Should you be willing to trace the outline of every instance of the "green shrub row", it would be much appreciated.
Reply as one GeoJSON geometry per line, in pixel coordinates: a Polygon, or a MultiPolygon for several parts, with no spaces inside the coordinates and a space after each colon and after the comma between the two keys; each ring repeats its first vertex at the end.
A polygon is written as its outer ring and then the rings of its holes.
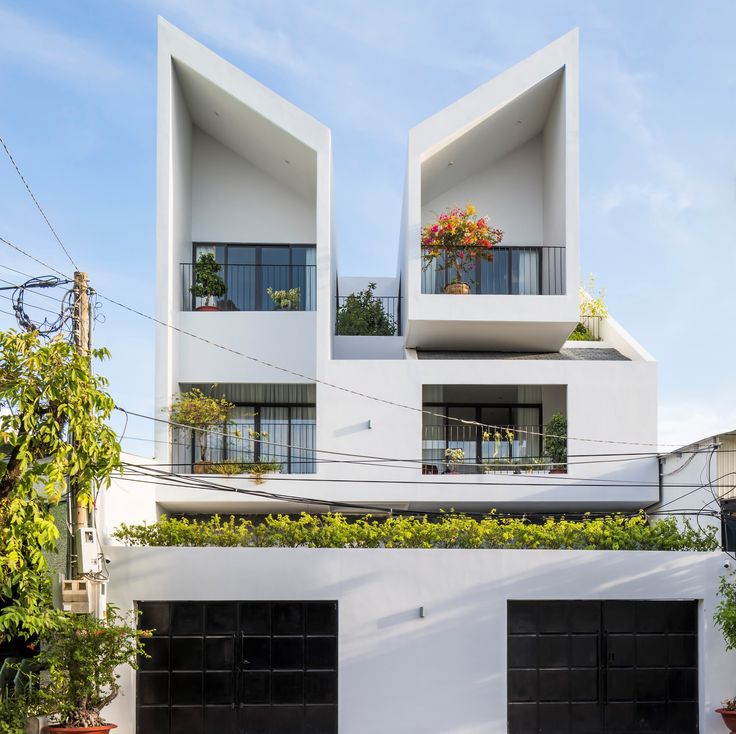
{"type": "Polygon", "coordinates": [[[711,551],[717,548],[714,529],[703,532],[692,528],[686,523],[680,527],[673,516],[650,523],[644,513],[634,516],[615,515],[577,520],[551,517],[538,524],[523,518],[505,518],[492,513],[481,519],[450,513],[436,520],[421,516],[404,516],[348,518],[340,514],[311,515],[304,513],[297,517],[285,515],[269,516],[259,523],[231,516],[227,520],[217,516],[204,520],[164,517],[152,525],[121,525],[113,536],[130,546],[365,548],[543,549],[711,551]]]}

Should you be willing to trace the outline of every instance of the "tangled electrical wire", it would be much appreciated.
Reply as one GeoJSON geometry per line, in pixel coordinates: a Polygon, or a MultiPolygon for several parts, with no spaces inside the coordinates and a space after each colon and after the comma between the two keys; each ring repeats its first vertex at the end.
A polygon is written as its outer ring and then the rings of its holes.
{"type": "Polygon", "coordinates": [[[58,332],[65,328],[72,318],[73,314],[73,289],[67,290],[60,300],[60,311],[55,318],[45,317],[39,322],[33,319],[29,314],[27,308],[33,308],[25,304],[25,295],[27,290],[42,288],[53,288],[70,284],[70,280],[54,276],[42,276],[32,278],[15,288],[11,300],[18,323],[23,329],[29,332],[34,331],[45,337],[58,332]]]}

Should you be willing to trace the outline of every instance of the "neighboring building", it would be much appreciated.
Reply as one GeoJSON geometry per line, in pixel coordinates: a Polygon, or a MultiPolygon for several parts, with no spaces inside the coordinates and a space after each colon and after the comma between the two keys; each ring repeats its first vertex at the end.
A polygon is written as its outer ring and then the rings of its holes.
{"type": "MultiPolygon", "coordinates": [[[[333,227],[330,130],[165,22],[160,22],[158,55],[157,318],[176,328],[156,327],[156,416],[169,407],[175,394],[196,386],[236,403],[232,425],[211,437],[214,461],[277,463],[281,471],[256,487],[251,476],[207,476],[212,488],[118,481],[107,497],[102,524],[107,535],[118,523],[153,521],[160,513],[264,515],[368,506],[390,509],[572,513],[636,510],[659,502],[655,360],[610,317],[595,325],[601,341],[567,342],[579,316],[578,36],[573,31],[410,130],[398,270],[394,278],[346,277],[339,272],[333,227]],[[470,201],[506,233],[491,265],[480,268],[471,295],[444,294],[444,272],[422,269],[419,228],[446,207],[470,201]],[[336,313],[347,297],[371,283],[395,326],[392,336],[336,335],[336,313]],[[203,253],[214,253],[229,287],[216,312],[201,312],[189,291],[193,264],[203,253]],[[543,427],[556,412],[568,418],[567,474],[551,474],[543,460],[543,427]],[[299,288],[297,307],[276,312],[266,290],[299,288]],[[508,428],[499,442],[477,424],[508,428]],[[288,502],[251,494],[255,490],[294,497],[288,502]],[[446,450],[462,449],[461,461],[447,462],[446,450]]],[[[145,623],[157,628],[154,659],[136,676],[122,678],[127,695],[109,710],[123,734],[150,733],[258,732],[369,733],[669,731],[711,731],[714,704],[730,692],[719,636],[707,622],[722,564],[720,554],[523,551],[376,551],[284,549],[132,549],[111,547],[110,600],[124,608],[140,603],[145,623]],[[620,669],[599,651],[603,639],[628,663],[620,669]]],[[[162,470],[191,474],[198,455],[194,441],[158,423],[156,459],[162,470]]]]}
{"type": "Polygon", "coordinates": [[[712,526],[717,528],[725,550],[731,552],[736,551],[736,444],[736,430],[704,438],[663,455],[660,460],[660,501],[652,506],[652,511],[665,510],[671,512],[683,513],[682,517],[694,527],[712,526]]]}

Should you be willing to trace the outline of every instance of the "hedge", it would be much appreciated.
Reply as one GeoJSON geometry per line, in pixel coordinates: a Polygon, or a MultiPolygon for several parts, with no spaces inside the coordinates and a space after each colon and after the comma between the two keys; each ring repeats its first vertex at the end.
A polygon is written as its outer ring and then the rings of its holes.
{"type": "Polygon", "coordinates": [[[688,551],[714,551],[718,546],[715,527],[704,531],[693,529],[686,521],[682,526],[672,517],[650,522],[643,512],[633,516],[615,514],[603,517],[586,516],[581,521],[550,517],[539,523],[523,518],[507,518],[492,513],[480,519],[463,515],[448,514],[432,520],[426,516],[347,517],[338,513],[315,515],[304,513],[297,517],[285,515],[269,515],[260,523],[232,516],[226,519],[216,515],[206,520],[166,517],[151,525],[121,525],[112,536],[130,546],[232,547],[383,548],[641,550],[688,551]]]}

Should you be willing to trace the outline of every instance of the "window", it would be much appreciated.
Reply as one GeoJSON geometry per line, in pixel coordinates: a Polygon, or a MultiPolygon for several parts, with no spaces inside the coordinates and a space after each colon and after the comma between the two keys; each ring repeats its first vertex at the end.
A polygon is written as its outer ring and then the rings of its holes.
{"type": "MultiPolygon", "coordinates": [[[[203,253],[214,253],[217,261],[222,267],[220,274],[227,286],[227,293],[217,304],[220,309],[235,311],[271,311],[277,308],[268,294],[268,289],[279,290],[299,289],[298,310],[316,310],[316,248],[312,245],[262,245],[208,244],[198,243],[193,246],[193,264],[203,253]]],[[[193,265],[185,262],[182,266],[183,277],[184,309],[189,310],[200,305],[199,300],[192,297],[189,289],[193,280],[193,265]]]]}
{"type": "Polygon", "coordinates": [[[482,473],[485,465],[502,460],[539,458],[541,454],[541,405],[473,405],[424,403],[423,408],[434,415],[423,415],[423,465],[425,473],[482,473]],[[462,460],[448,467],[445,451],[449,450],[462,450],[462,460]],[[490,427],[485,431],[481,426],[464,424],[464,420],[490,427]],[[501,430],[495,430],[490,426],[498,426],[501,430]]]}

